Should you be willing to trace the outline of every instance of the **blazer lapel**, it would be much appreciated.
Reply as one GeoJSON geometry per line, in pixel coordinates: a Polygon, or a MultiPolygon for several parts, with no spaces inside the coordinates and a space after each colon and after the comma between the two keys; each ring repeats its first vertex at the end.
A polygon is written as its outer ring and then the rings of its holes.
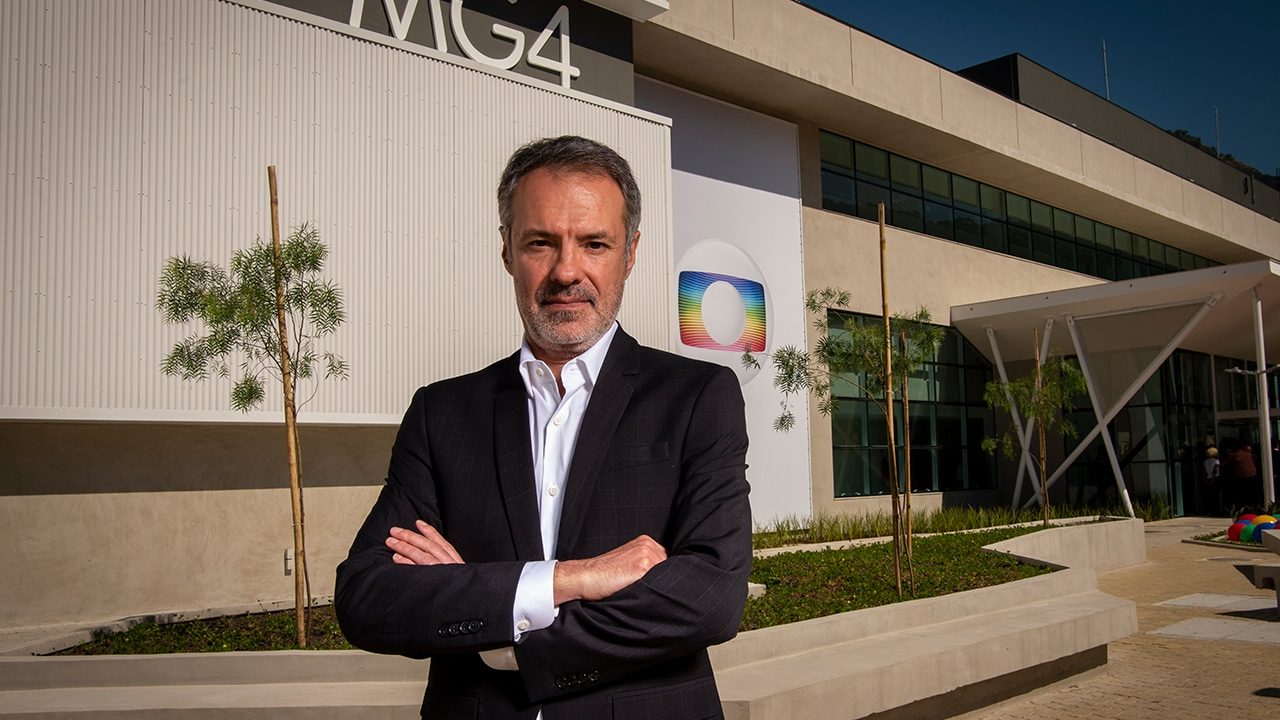
{"type": "Polygon", "coordinates": [[[519,377],[518,354],[510,358],[501,375],[494,408],[494,452],[497,464],[500,487],[517,560],[540,561],[544,559],[530,439],[527,392],[519,377]]]}
{"type": "Polygon", "coordinates": [[[631,378],[637,371],[635,353],[637,342],[619,328],[615,336],[591,395],[582,423],[566,483],[566,494],[560,520],[556,554],[559,559],[570,557],[584,523],[600,465],[631,397],[633,389],[631,378]]]}

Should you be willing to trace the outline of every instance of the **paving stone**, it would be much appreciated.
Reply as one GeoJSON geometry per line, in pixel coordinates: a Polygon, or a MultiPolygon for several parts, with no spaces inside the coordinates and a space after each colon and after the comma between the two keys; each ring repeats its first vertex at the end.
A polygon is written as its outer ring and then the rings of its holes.
{"type": "Polygon", "coordinates": [[[1280,622],[1223,616],[1233,605],[1276,601],[1273,592],[1253,589],[1228,561],[1208,560],[1230,553],[1220,548],[1180,543],[1180,538],[1200,534],[1224,522],[1220,520],[1186,518],[1149,524],[1148,543],[1148,563],[1099,575],[1099,590],[1137,602],[1140,632],[1111,644],[1107,666],[987,708],[960,716],[965,720],[1157,720],[1215,720],[1219,718],[1277,717],[1280,713],[1280,655],[1274,642],[1242,642],[1237,634],[1224,637],[1186,637],[1159,632],[1188,621],[1207,620],[1211,625],[1268,638],[1280,630],[1280,622]],[[1195,596],[1216,596],[1222,603],[1195,596]]]}

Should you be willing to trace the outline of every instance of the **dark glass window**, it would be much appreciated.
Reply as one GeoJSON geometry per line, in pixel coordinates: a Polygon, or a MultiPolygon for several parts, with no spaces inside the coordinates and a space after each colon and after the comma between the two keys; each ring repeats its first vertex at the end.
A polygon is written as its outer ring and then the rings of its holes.
{"type": "Polygon", "coordinates": [[[1015,256],[1027,259],[1032,259],[1031,242],[1031,234],[1029,230],[1011,225],[1007,229],[1008,252],[1015,256]]]}
{"type": "Polygon", "coordinates": [[[981,247],[981,240],[980,219],[978,215],[956,209],[954,217],[955,240],[967,244],[981,247]]]}
{"type": "Polygon", "coordinates": [[[891,181],[895,190],[914,191],[917,195],[921,189],[920,170],[920,163],[897,155],[890,155],[890,164],[891,181]]]}
{"type": "Polygon", "coordinates": [[[1132,255],[1136,261],[1145,263],[1149,260],[1148,247],[1148,240],[1144,237],[1137,235],[1132,235],[1132,255]]]}
{"type": "Polygon", "coordinates": [[[1115,279],[1120,280],[1125,280],[1135,278],[1134,262],[1128,258],[1117,256],[1116,260],[1115,279]]]}
{"type": "Polygon", "coordinates": [[[824,131],[820,134],[821,161],[844,169],[852,171],[854,167],[853,160],[853,141],[824,131]]]}
{"type": "Polygon", "coordinates": [[[1076,215],[1075,222],[1075,237],[1078,244],[1085,247],[1089,247],[1094,245],[1095,237],[1095,225],[1092,221],[1076,215]]]}
{"type": "Polygon", "coordinates": [[[860,180],[857,183],[857,200],[858,216],[873,221],[878,221],[877,204],[886,203],[886,223],[888,214],[887,209],[889,202],[889,192],[887,188],[860,180]]]}
{"type": "Polygon", "coordinates": [[[925,164],[922,168],[923,182],[923,190],[926,198],[940,202],[950,203],[952,198],[951,191],[951,174],[947,172],[925,164]]]}
{"type": "Polygon", "coordinates": [[[1148,250],[1147,255],[1153,268],[1158,270],[1162,269],[1165,264],[1165,246],[1157,241],[1147,241],[1148,250]]]}
{"type": "Polygon", "coordinates": [[[1115,229],[1114,234],[1115,249],[1120,257],[1133,257],[1132,235],[1125,230],[1115,229]]]}
{"type": "Polygon", "coordinates": [[[1116,275],[1116,259],[1113,254],[1099,249],[1096,251],[1097,275],[1102,278],[1108,280],[1114,280],[1118,279],[1116,275]]]}
{"type": "Polygon", "coordinates": [[[1057,238],[1070,240],[1074,239],[1075,233],[1075,219],[1074,215],[1066,211],[1055,208],[1053,210],[1054,236],[1057,238]]]}
{"type": "Polygon", "coordinates": [[[823,208],[851,215],[857,214],[853,179],[839,173],[823,169],[822,176],[823,208]]]}
{"type": "Polygon", "coordinates": [[[1006,206],[1008,219],[1011,224],[1023,227],[1029,227],[1031,223],[1030,206],[1029,202],[1026,198],[1010,193],[1006,193],[1006,206]]]}
{"type": "Polygon", "coordinates": [[[918,197],[895,190],[892,194],[892,224],[901,228],[918,232],[924,232],[924,216],[922,200],[918,197]]]}
{"type": "Polygon", "coordinates": [[[1081,245],[1076,247],[1076,268],[1078,272],[1096,276],[1098,275],[1096,261],[1096,257],[1094,248],[1081,245]]]}
{"type": "Polygon", "coordinates": [[[878,203],[886,203],[886,221],[895,226],[1105,278],[1122,279],[1211,266],[1217,264],[1205,258],[995,187],[823,130],[820,134],[822,208],[875,221],[878,203]]]}
{"type": "Polygon", "coordinates": [[[856,142],[855,148],[856,162],[856,170],[859,177],[865,177],[886,181],[889,179],[888,152],[856,142]]]}
{"type": "Polygon", "coordinates": [[[1054,264],[1064,269],[1076,271],[1075,243],[1058,238],[1055,242],[1055,254],[1054,264]]]}
{"type": "MultiPolygon", "coordinates": [[[[895,431],[900,441],[904,436],[904,425],[911,441],[912,490],[922,492],[975,490],[995,487],[995,465],[980,448],[983,438],[994,435],[994,415],[981,400],[986,381],[992,377],[989,364],[954,328],[944,328],[943,342],[937,354],[912,374],[909,384],[910,419],[904,424],[901,402],[895,409],[895,431]]],[[[875,401],[841,392],[849,385],[833,386],[837,406],[831,416],[833,445],[833,484],[836,498],[889,494],[887,438],[884,415],[875,401]]],[[[842,332],[845,322],[880,322],[879,317],[832,312],[828,320],[832,337],[842,332]]],[[[899,468],[904,468],[905,451],[899,446],[899,468]]]]}
{"type": "Polygon", "coordinates": [[[1002,253],[1008,252],[1005,234],[1007,225],[994,219],[984,218],[982,222],[983,247],[987,249],[1002,253]]]}
{"type": "Polygon", "coordinates": [[[952,207],[934,202],[926,201],[924,205],[925,219],[925,232],[930,235],[951,240],[955,240],[954,231],[952,207]]]}
{"type": "Polygon", "coordinates": [[[1102,223],[1095,223],[1095,241],[1098,247],[1110,250],[1114,249],[1113,227],[1102,223]]]}
{"type": "Polygon", "coordinates": [[[1051,235],[1053,231],[1053,209],[1047,205],[1034,201],[1030,201],[1032,229],[1038,232],[1051,235]]]}
{"type": "Polygon", "coordinates": [[[1033,260],[1045,264],[1054,265],[1054,241],[1052,236],[1037,232],[1032,234],[1033,242],[1033,260]]]}
{"type": "Polygon", "coordinates": [[[952,179],[952,188],[955,204],[958,209],[963,209],[975,213],[980,212],[979,183],[955,174],[952,179]]]}
{"type": "Polygon", "coordinates": [[[999,189],[985,184],[980,185],[980,195],[982,214],[987,217],[1004,220],[1005,214],[1005,192],[999,189]]]}

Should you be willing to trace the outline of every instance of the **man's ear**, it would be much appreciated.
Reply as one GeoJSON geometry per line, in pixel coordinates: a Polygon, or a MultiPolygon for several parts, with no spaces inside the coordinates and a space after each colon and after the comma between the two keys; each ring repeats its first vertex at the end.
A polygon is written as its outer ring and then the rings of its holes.
{"type": "Polygon", "coordinates": [[[625,260],[626,265],[624,278],[628,277],[636,261],[636,255],[640,238],[640,232],[637,230],[628,247],[625,260]]]}
{"type": "Polygon", "coordinates": [[[512,261],[510,243],[506,228],[500,226],[499,229],[501,250],[500,251],[501,257],[504,267],[509,274],[512,272],[511,261],[512,261]]]}

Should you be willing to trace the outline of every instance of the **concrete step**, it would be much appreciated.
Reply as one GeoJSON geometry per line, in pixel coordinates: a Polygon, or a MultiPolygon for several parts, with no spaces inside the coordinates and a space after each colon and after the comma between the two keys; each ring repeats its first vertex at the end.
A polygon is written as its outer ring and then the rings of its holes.
{"type": "MultiPolygon", "coordinates": [[[[1013,675],[1026,669],[1095,653],[1096,661],[1105,661],[1105,644],[1136,631],[1136,618],[1133,603],[1094,590],[1035,602],[983,614],[886,632],[724,669],[716,674],[727,717],[755,720],[828,717],[838,709],[842,717],[858,718],[911,705],[1013,675]]],[[[998,695],[1000,687],[989,688],[998,695]]]]}
{"type": "Polygon", "coordinates": [[[203,720],[278,720],[311,720],[317,717],[339,720],[407,720],[418,717],[424,682],[389,682],[222,684],[53,688],[30,690],[12,690],[0,692],[0,718],[7,720],[71,720],[142,718],[189,718],[203,720]]]}
{"type": "Polygon", "coordinates": [[[425,684],[429,661],[352,651],[292,651],[205,653],[153,655],[35,657],[0,657],[0,692],[27,690],[177,685],[186,686],[285,683],[316,683],[401,682],[425,684]]]}
{"type": "Polygon", "coordinates": [[[355,651],[280,651],[191,654],[116,656],[0,657],[0,719],[28,720],[146,718],[192,718],[202,720],[288,720],[319,717],[356,720],[405,719],[418,717],[429,662],[355,651]]]}

